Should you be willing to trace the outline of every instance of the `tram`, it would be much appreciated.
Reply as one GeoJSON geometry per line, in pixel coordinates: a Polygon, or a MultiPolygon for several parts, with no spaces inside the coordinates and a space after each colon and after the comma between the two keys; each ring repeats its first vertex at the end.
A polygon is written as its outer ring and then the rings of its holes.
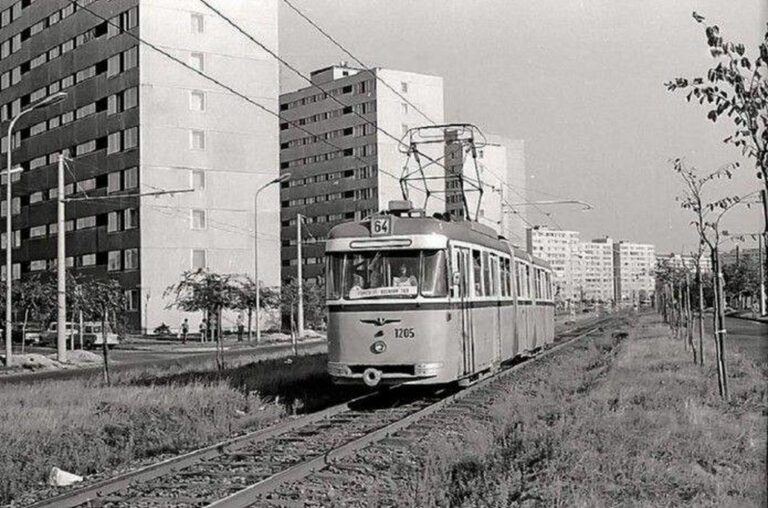
{"type": "Polygon", "coordinates": [[[458,382],[467,385],[498,369],[502,363],[515,357],[533,352],[554,339],[554,306],[551,268],[547,263],[513,246],[488,227],[473,221],[454,221],[425,216],[424,211],[412,209],[409,201],[392,201],[388,210],[363,221],[338,225],[331,230],[326,244],[328,325],[328,372],[336,383],[376,385],[409,384],[420,385],[458,382]]]}

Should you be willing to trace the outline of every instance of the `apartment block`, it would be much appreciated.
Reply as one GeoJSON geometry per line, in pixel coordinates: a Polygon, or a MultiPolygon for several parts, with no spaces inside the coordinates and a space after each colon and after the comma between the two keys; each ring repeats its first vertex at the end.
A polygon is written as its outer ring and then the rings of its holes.
{"type": "MultiPolygon", "coordinates": [[[[665,265],[675,268],[680,269],[684,268],[694,273],[696,269],[696,257],[691,254],[686,254],[682,255],[677,253],[672,253],[668,254],[658,254],[656,257],[656,266],[661,267],[665,265]]],[[[700,257],[699,264],[703,273],[712,273],[712,263],[710,258],[705,254],[700,257]]]]}
{"type": "Polygon", "coordinates": [[[575,231],[552,230],[544,226],[538,226],[526,229],[528,252],[549,262],[553,270],[553,280],[555,287],[555,297],[557,301],[580,301],[583,293],[582,261],[579,237],[579,233],[575,231]]]}
{"type": "Polygon", "coordinates": [[[654,245],[621,241],[613,244],[615,292],[617,302],[627,302],[632,303],[650,299],[655,291],[655,280],[656,258],[654,245]]]}
{"type": "MultiPolygon", "coordinates": [[[[437,124],[444,122],[443,78],[410,72],[377,68],[372,71],[350,67],[343,64],[319,69],[310,74],[313,85],[280,96],[280,109],[284,119],[280,125],[280,172],[291,176],[280,188],[280,230],[282,277],[288,279],[297,275],[297,231],[299,216],[302,223],[302,276],[307,279],[318,279],[322,277],[324,266],[324,241],[332,226],[345,221],[360,220],[381,209],[386,209],[389,200],[403,199],[399,181],[406,159],[400,139],[413,127],[430,124],[413,105],[437,124]]],[[[420,205],[420,195],[410,196],[415,205],[420,205]]]]}
{"type": "Polygon", "coordinates": [[[606,237],[579,244],[583,261],[583,298],[590,301],[605,302],[612,302],[614,298],[614,276],[613,253],[613,243],[610,238],[606,237]]]}
{"type": "MultiPolygon", "coordinates": [[[[479,178],[483,185],[483,196],[469,184],[465,184],[465,189],[469,189],[465,196],[471,217],[492,228],[518,246],[523,246],[526,240],[524,226],[525,206],[512,206],[526,201],[525,181],[524,144],[519,140],[509,140],[500,136],[489,134],[485,135],[485,143],[476,148],[476,159],[458,144],[453,142],[449,131],[446,136],[445,151],[445,163],[447,176],[461,171],[463,178],[475,182],[479,178]]],[[[447,178],[445,184],[445,211],[455,218],[464,218],[462,194],[458,180],[447,178]]]]}
{"type": "MultiPolygon", "coordinates": [[[[66,239],[67,265],[73,272],[87,276],[115,278],[125,287],[130,327],[151,329],[163,322],[176,327],[184,315],[168,308],[169,300],[162,293],[186,270],[204,267],[226,273],[253,274],[253,207],[255,190],[278,176],[278,119],[253,107],[134,39],[134,34],[164,49],[194,68],[210,74],[275,110],[278,106],[278,66],[274,59],[251,43],[194,0],[121,0],[80,2],[110,21],[106,22],[66,0],[20,0],[0,12],[0,120],[6,122],[28,106],[60,91],[68,94],[63,102],[23,115],[13,133],[13,163],[23,171],[13,176],[13,278],[54,268],[56,253],[56,160],[63,150],[73,159],[65,178],[67,196],[102,199],[67,203],[66,239]],[[159,196],[140,196],[147,193],[194,188],[194,192],[159,196]]],[[[277,48],[277,0],[216,0],[216,4],[272,48],[277,48]]],[[[262,192],[259,205],[259,250],[264,283],[278,284],[278,189],[262,192]]]]}

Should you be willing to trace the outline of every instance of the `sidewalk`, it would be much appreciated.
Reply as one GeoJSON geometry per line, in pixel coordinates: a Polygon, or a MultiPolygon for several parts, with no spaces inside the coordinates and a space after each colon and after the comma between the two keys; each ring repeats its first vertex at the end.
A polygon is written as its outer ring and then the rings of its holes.
{"type": "Polygon", "coordinates": [[[756,313],[749,311],[745,312],[737,313],[726,315],[727,317],[747,320],[764,323],[768,323],[768,316],[760,316],[756,313]]]}
{"type": "MultiPolygon", "coordinates": [[[[203,342],[197,337],[188,339],[186,343],[182,343],[180,339],[174,338],[163,339],[150,336],[129,337],[115,349],[133,351],[175,352],[182,353],[209,352],[217,350],[215,341],[207,341],[203,342]]],[[[253,340],[249,342],[245,336],[242,341],[238,341],[236,335],[225,335],[222,344],[225,351],[229,350],[251,348],[270,345],[291,344],[290,336],[282,333],[270,333],[262,336],[258,344],[253,340]]],[[[327,340],[325,335],[317,332],[312,332],[298,339],[299,344],[307,342],[327,340]]]]}

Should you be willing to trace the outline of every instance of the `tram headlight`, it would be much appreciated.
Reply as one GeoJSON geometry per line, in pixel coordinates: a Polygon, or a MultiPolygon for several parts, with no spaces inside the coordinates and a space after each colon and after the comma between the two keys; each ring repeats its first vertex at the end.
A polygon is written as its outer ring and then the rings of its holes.
{"type": "Polygon", "coordinates": [[[419,364],[414,364],[414,374],[417,376],[434,376],[438,375],[440,370],[444,365],[441,363],[423,363],[419,364]]]}

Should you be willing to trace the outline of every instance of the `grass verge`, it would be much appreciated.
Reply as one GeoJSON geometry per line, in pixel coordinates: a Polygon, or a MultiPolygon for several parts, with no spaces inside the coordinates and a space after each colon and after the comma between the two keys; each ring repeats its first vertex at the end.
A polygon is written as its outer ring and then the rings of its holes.
{"type": "Polygon", "coordinates": [[[730,404],[719,400],[714,368],[700,369],[692,364],[680,341],[672,341],[667,328],[648,315],[619,347],[606,337],[589,341],[575,350],[521,376],[502,400],[497,400],[482,414],[465,423],[461,438],[429,444],[426,454],[426,467],[410,479],[410,487],[404,490],[399,504],[453,506],[766,506],[766,403],[765,372],[734,352],[729,361],[732,397],[730,404]]]}
{"type": "Polygon", "coordinates": [[[0,474],[0,503],[21,502],[56,493],[44,485],[51,467],[55,466],[91,479],[167,455],[201,447],[243,432],[268,425],[290,414],[329,405],[347,396],[345,392],[335,389],[325,373],[325,355],[313,355],[289,360],[282,358],[231,366],[222,373],[208,370],[205,366],[138,369],[118,373],[112,387],[103,386],[98,376],[80,380],[62,381],[41,381],[33,384],[9,386],[0,390],[0,474]]]}

